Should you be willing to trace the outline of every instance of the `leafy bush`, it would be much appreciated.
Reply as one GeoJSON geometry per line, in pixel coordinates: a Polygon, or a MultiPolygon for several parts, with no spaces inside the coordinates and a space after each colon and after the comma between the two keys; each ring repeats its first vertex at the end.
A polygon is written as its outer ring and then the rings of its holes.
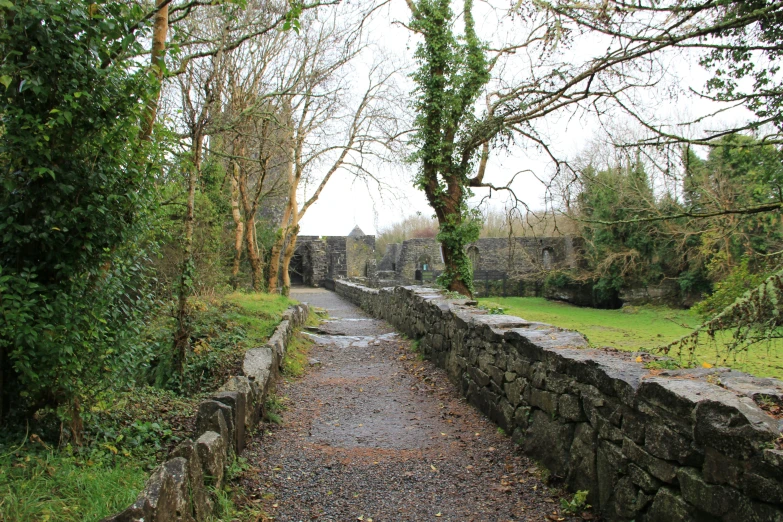
{"type": "Polygon", "coordinates": [[[765,274],[752,273],[749,268],[749,260],[745,259],[737,266],[721,281],[715,283],[713,293],[705,299],[692,308],[705,319],[711,317],[720,312],[733,303],[738,298],[742,296],[749,291],[760,285],[765,278],[765,274]]]}
{"type": "Polygon", "coordinates": [[[152,174],[148,161],[150,145],[138,139],[140,112],[151,84],[146,74],[132,68],[131,61],[108,60],[124,49],[134,54],[143,50],[125,28],[142,17],[141,5],[122,3],[97,4],[87,1],[32,0],[4,3],[4,30],[0,32],[0,165],[0,288],[0,359],[3,405],[21,406],[29,412],[45,406],[59,407],[60,414],[73,420],[71,425],[78,436],[83,405],[107,382],[118,383],[145,356],[143,348],[131,340],[137,336],[146,305],[144,257],[145,212],[149,210],[152,174]]]}

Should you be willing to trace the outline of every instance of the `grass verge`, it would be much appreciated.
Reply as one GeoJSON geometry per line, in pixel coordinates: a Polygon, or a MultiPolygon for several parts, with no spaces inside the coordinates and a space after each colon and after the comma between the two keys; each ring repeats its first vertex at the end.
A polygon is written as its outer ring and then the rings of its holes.
{"type": "MultiPolygon", "coordinates": [[[[549,301],[543,298],[501,297],[479,299],[479,304],[487,309],[500,308],[507,314],[578,331],[587,337],[592,346],[599,347],[607,346],[627,351],[646,351],[655,353],[656,348],[678,339],[700,324],[700,318],[695,312],[659,306],[626,307],[618,310],[607,310],[579,307],[564,303],[549,301]]],[[[682,367],[703,365],[727,366],[759,376],[783,378],[783,341],[752,346],[746,351],[728,352],[726,348],[729,334],[718,334],[714,342],[705,342],[699,345],[693,354],[673,352],[669,354],[682,367]]]]}
{"type": "MultiPolygon", "coordinates": [[[[193,299],[191,303],[192,348],[183,382],[156,380],[154,368],[131,389],[104,391],[89,412],[84,413],[85,432],[83,445],[75,448],[58,438],[58,420],[53,411],[37,411],[28,435],[25,426],[0,433],[0,521],[96,521],[122,510],[134,501],[153,468],[167,457],[170,450],[191,434],[195,420],[195,409],[204,395],[217,389],[240,364],[245,350],[265,343],[281,319],[282,313],[296,301],[278,295],[235,293],[221,299],[193,299]],[[144,381],[159,383],[157,387],[144,381]]],[[[149,342],[156,342],[162,354],[171,346],[170,318],[162,317],[149,325],[149,342]]],[[[231,520],[236,518],[231,506],[229,492],[219,492],[220,519],[231,520]]],[[[299,366],[306,364],[306,351],[299,359],[299,366]]],[[[165,368],[159,356],[158,362],[161,374],[165,368]]]]}

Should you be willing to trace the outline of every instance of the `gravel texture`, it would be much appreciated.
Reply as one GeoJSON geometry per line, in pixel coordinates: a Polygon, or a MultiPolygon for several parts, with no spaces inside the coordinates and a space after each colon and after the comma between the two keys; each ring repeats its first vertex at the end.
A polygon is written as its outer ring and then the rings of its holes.
{"type": "Polygon", "coordinates": [[[261,505],[268,519],[283,521],[327,520],[332,521],[419,521],[426,520],[463,521],[563,520],[558,491],[543,484],[540,470],[520,452],[517,446],[463,399],[441,370],[418,358],[410,341],[398,336],[386,323],[371,318],[332,292],[316,289],[298,289],[292,294],[296,299],[327,310],[331,319],[310,334],[316,342],[310,354],[312,366],[303,378],[278,383],[277,394],[286,404],[282,425],[266,424],[245,451],[253,472],[244,474],[243,485],[251,501],[261,505]]]}

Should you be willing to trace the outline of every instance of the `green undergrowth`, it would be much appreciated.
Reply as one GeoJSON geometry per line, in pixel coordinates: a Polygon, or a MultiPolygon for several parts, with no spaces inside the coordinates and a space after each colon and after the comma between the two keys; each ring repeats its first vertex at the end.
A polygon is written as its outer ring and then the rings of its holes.
{"type": "Polygon", "coordinates": [[[245,328],[247,334],[245,343],[249,345],[263,344],[272,334],[282,317],[283,312],[289,307],[298,302],[282,295],[257,293],[233,293],[225,297],[225,300],[238,306],[241,310],[232,316],[245,328]]]}
{"type": "MultiPolygon", "coordinates": [[[[123,509],[132,503],[154,466],[166,457],[170,449],[188,435],[190,427],[186,421],[193,418],[198,398],[181,398],[171,392],[140,385],[135,389],[105,393],[84,416],[85,425],[84,442],[81,446],[49,444],[36,432],[21,435],[8,433],[0,440],[0,521],[85,521],[98,520],[123,509]]],[[[45,429],[47,423],[54,420],[54,413],[43,411],[39,413],[39,428],[45,429]]]]}
{"type": "Polygon", "coordinates": [[[285,358],[284,357],[282,372],[284,376],[294,378],[301,377],[305,372],[308,365],[308,358],[310,350],[313,344],[312,340],[300,332],[296,331],[292,337],[288,345],[285,358]]]}
{"type": "Polygon", "coordinates": [[[113,464],[100,461],[89,464],[83,459],[63,451],[36,449],[24,445],[16,452],[0,457],[0,519],[7,521],[75,521],[99,520],[125,508],[133,502],[149,473],[141,463],[127,458],[113,464]]]}
{"type": "MultiPolygon", "coordinates": [[[[615,310],[584,308],[564,303],[549,301],[543,298],[494,297],[479,300],[480,305],[488,309],[502,308],[504,313],[520,317],[530,321],[541,322],[578,331],[586,336],[592,347],[610,347],[626,351],[645,351],[656,353],[656,349],[681,337],[700,324],[700,317],[693,311],[657,306],[626,307],[615,310]]],[[[744,351],[730,353],[726,350],[728,335],[717,333],[715,341],[701,343],[692,354],[673,351],[668,354],[675,364],[652,365],[652,369],[669,369],[673,366],[687,367],[698,366],[727,366],[759,376],[783,377],[783,341],[755,345],[744,351]]]]}
{"type": "MultiPolygon", "coordinates": [[[[192,433],[197,404],[238,371],[244,351],[265,342],[273,332],[283,313],[294,301],[281,296],[236,293],[223,298],[194,298],[189,301],[191,350],[183,376],[173,374],[166,363],[171,344],[171,318],[164,313],[147,325],[146,339],[150,346],[150,361],[135,385],[120,390],[109,386],[94,397],[89,408],[81,413],[85,428],[81,445],[74,444],[54,410],[37,411],[31,424],[0,430],[0,521],[95,521],[122,510],[133,502],[154,467],[165,459],[173,448],[192,433]]],[[[297,340],[288,355],[294,355],[289,372],[294,373],[306,365],[306,343],[297,340]]],[[[229,493],[219,492],[223,499],[222,519],[233,519],[229,493]]]]}

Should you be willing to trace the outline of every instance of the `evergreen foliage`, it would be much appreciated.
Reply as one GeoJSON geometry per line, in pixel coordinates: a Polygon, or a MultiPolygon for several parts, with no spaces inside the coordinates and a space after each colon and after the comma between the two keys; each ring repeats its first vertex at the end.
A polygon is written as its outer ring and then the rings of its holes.
{"type": "Polygon", "coordinates": [[[144,358],[135,340],[147,302],[144,264],[152,177],[150,144],[138,140],[140,111],[152,85],[148,76],[129,62],[115,61],[105,68],[101,64],[121,48],[138,53],[143,51],[126,29],[144,14],[136,4],[31,0],[4,4],[5,26],[0,35],[0,166],[0,297],[0,349],[4,406],[24,404],[33,410],[45,406],[67,406],[71,417],[78,418],[79,400],[94,393],[109,374],[115,383],[144,358]]]}

